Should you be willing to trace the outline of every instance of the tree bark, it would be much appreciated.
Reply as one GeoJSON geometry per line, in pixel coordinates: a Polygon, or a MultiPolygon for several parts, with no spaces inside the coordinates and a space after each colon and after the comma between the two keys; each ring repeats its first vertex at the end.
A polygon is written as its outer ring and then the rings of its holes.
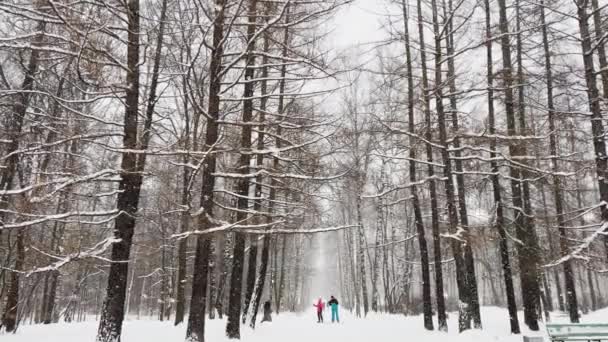
{"type": "MultiPolygon", "coordinates": [[[[246,59],[245,82],[243,100],[241,141],[240,145],[241,153],[239,160],[239,173],[246,175],[250,169],[250,156],[251,144],[252,128],[249,124],[252,120],[253,111],[254,77],[254,72],[255,56],[253,52],[255,49],[255,42],[254,37],[256,28],[257,14],[257,0],[249,0],[247,34],[247,42],[248,40],[246,59]]],[[[242,288],[242,281],[244,262],[245,236],[241,233],[236,232],[233,253],[231,280],[229,298],[228,317],[226,329],[226,334],[229,339],[240,339],[241,306],[242,288]]],[[[250,182],[249,178],[242,177],[238,181],[237,192],[239,196],[237,202],[237,222],[244,222],[247,218],[248,201],[250,182]]]]}
{"type": "MultiPolygon", "coordinates": [[[[424,327],[428,330],[434,330],[432,315],[431,288],[428,249],[425,233],[425,229],[423,221],[417,189],[415,185],[417,179],[416,170],[416,151],[414,138],[410,134],[409,141],[410,145],[409,154],[409,179],[412,184],[411,188],[413,210],[419,248],[419,252],[421,261],[421,279],[423,307],[423,321],[424,327]]],[[[408,87],[408,131],[413,134],[415,130],[414,95],[414,77],[412,69],[412,60],[409,36],[409,15],[408,6],[405,0],[401,1],[404,24],[404,34],[406,54],[407,81],[408,87]]]]}
{"type": "MultiPolygon", "coordinates": [[[[187,238],[182,238],[178,241],[177,260],[178,266],[176,283],[177,281],[175,302],[176,307],[174,325],[178,325],[182,323],[184,319],[185,309],[185,295],[187,264],[186,259],[188,242],[187,238]]],[[[187,204],[187,199],[188,195],[187,184],[190,178],[190,173],[185,165],[183,175],[182,204],[183,205],[187,204]]],[[[188,231],[189,227],[189,213],[185,210],[180,216],[180,232],[183,233],[188,231]]]]}
{"type": "MultiPolygon", "coordinates": [[[[18,93],[13,106],[12,115],[8,129],[10,142],[6,151],[6,155],[10,155],[5,162],[6,168],[0,168],[0,191],[7,191],[12,189],[14,179],[19,161],[19,154],[15,152],[19,149],[20,138],[30,102],[31,92],[34,88],[35,75],[38,70],[40,53],[38,49],[32,49],[27,67],[21,87],[22,92],[18,93]]],[[[6,303],[2,317],[2,326],[6,332],[13,332],[17,326],[17,313],[19,301],[19,288],[20,274],[16,272],[10,272],[8,289],[6,292],[6,303]]],[[[14,266],[15,271],[23,268],[24,253],[23,246],[24,231],[22,230],[17,231],[16,256],[14,266]]],[[[4,227],[6,216],[4,210],[8,208],[9,204],[7,195],[3,194],[0,198],[0,237],[4,227]]],[[[37,34],[33,40],[32,45],[37,45],[41,44],[43,38],[43,34],[37,34]]],[[[42,21],[37,24],[38,31],[44,31],[46,25],[42,21]]]]}
{"type": "MultiPolygon", "coordinates": [[[[551,167],[553,174],[553,192],[560,239],[560,248],[562,256],[569,255],[568,238],[566,230],[563,197],[561,187],[561,180],[557,174],[559,170],[557,159],[558,153],[556,130],[555,108],[553,100],[553,78],[551,56],[549,45],[545,15],[544,0],[540,0],[540,11],[544,53],[545,61],[545,73],[547,89],[547,103],[550,138],[550,143],[551,167]]],[[[572,264],[570,260],[566,260],[563,265],[566,295],[571,323],[579,323],[578,305],[573,273],[572,264]]]]}
{"type": "Polygon", "coordinates": [[[425,119],[426,128],[424,137],[427,142],[425,142],[428,165],[428,177],[431,207],[431,218],[433,239],[435,280],[435,297],[437,304],[438,326],[438,330],[443,331],[447,331],[447,319],[445,305],[441,250],[441,240],[439,228],[439,216],[437,198],[436,184],[434,178],[435,176],[433,164],[433,151],[430,143],[432,140],[432,125],[430,103],[430,93],[426,61],[426,47],[424,41],[424,30],[421,0],[417,1],[418,24],[420,51],[420,60],[422,68],[422,78],[423,96],[425,119]]]}
{"type": "Polygon", "coordinates": [[[10,273],[7,295],[7,299],[5,307],[5,311],[2,317],[2,326],[7,333],[13,332],[16,330],[18,321],[17,320],[20,290],[20,274],[17,272],[23,270],[25,256],[24,243],[24,238],[25,232],[21,229],[17,231],[16,244],[16,253],[14,267],[15,272],[10,273]]]}
{"type": "MultiPolygon", "coordinates": [[[[142,181],[142,173],[144,165],[138,165],[137,153],[125,152],[122,157],[121,168],[121,180],[119,184],[119,192],[117,200],[117,209],[122,213],[115,219],[114,230],[115,241],[112,247],[111,260],[116,261],[111,264],[108,279],[108,283],[96,340],[100,342],[119,342],[121,337],[128,272],[128,264],[134,231],[142,181]]],[[[124,129],[123,147],[128,150],[138,149],[138,140],[139,68],[140,45],[139,41],[140,27],[140,7],[139,0],[131,0],[127,2],[128,30],[127,63],[129,69],[126,80],[128,85],[125,101],[124,129]]]]}
{"type": "MultiPolygon", "coordinates": [[[[448,212],[448,220],[450,234],[457,234],[461,236],[457,237],[450,237],[450,243],[455,261],[459,301],[459,332],[470,329],[472,317],[471,313],[472,309],[471,297],[468,283],[469,277],[465,268],[464,249],[460,240],[465,240],[464,245],[470,245],[466,230],[463,235],[459,233],[458,220],[458,215],[456,205],[456,197],[454,193],[454,187],[451,161],[449,156],[447,138],[446,119],[443,102],[442,58],[441,35],[439,31],[438,10],[436,0],[431,0],[432,12],[432,16],[435,46],[435,93],[437,120],[439,131],[439,142],[442,146],[441,153],[443,164],[443,175],[446,180],[444,185],[448,212]]],[[[441,267],[439,264],[435,267],[441,267]]]]}
{"type": "MultiPolygon", "coordinates": [[[[250,243],[249,244],[247,271],[246,270],[247,275],[245,283],[245,288],[242,317],[242,323],[246,325],[247,316],[249,309],[251,300],[254,290],[256,279],[256,274],[258,250],[258,236],[254,234],[250,234],[249,239],[250,243]]],[[[254,200],[254,211],[259,212],[261,205],[259,204],[260,200],[254,200]]],[[[261,197],[261,188],[260,190],[256,184],[255,197],[261,197]]],[[[255,183],[259,183],[260,179],[255,183]]]]}
{"type": "MultiPolygon", "coordinates": [[[[365,241],[362,211],[362,194],[358,193],[356,200],[357,229],[357,248],[356,252],[357,256],[357,263],[359,274],[359,278],[355,281],[358,281],[361,291],[361,295],[363,307],[363,315],[366,316],[369,311],[368,293],[367,286],[367,279],[365,265],[365,241]]],[[[357,183],[358,190],[363,188],[363,178],[360,174],[361,172],[358,168],[357,183]]]]}
{"type": "MultiPolygon", "coordinates": [[[[525,322],[531,330],[535,331],[539,329],[538,322],[538,314],[540,306],[540,288],[538,278],[538,252],[534,247],[534,239],[535,235],[534,228],[526,214],[524,194],[524,185],[521,179],[521,173],[518,167],[511,165],[510,170],[512,198],[515,213],[516,237],[523,243],[517,245],[520,269],[520,274],[525,322]]],[[[512,69],[510,37],[505,0],[499,0],[499,24],[501,35],[502,62],[503,66],[502,75],[504,80],[505,104],[505,109],[507,121],[507,132],[509,136],[517,135],[513,92],[514,80],[512,69]]],[[[523,144],[517,143],[509,143],[509,154],[513,157],[525,155],[523,144]]]]}
{"type": "MultiPolygon", "coordinates": [[[[346,243],[350,269],[351,278],[351,282],[353,289],[354,294],[353,298],[355,313],[356,317],[360,317],[360,298],[359,283],[357,280],[357,270],[356,265],[355,244],[350,230],[345,231],[346,239],[346,243]]],[[[342,207],[341,209],[343,217],[344,224],[347,224],[348,220],[347,217],[346,208],[342,207]]]]}
{"type": "MultiPolygon", "coordinates": [[[[506,230],[498,166],[495,160],[496,156],[496,140],[492,139],[490,143],[491,177],[493,188],[493,194],[494,204],[496,208],[496,214],[494,225],[499,234],[499,247],[507,300],[507,304],[510,320],[511,333],[516,334],[520,334],[520,329],[512,275],[512,270],[508,245],[508,236],[506,230]]],[[[495,124],[494,103],[493,67],[491,21],[491,9],[489,0],[484,0],[485,9],[487,73],[488,99],[488,119],[489,133],[492,135],[496,134],[495,124]]]]}
{"type": "MultiPolygon", "coordinates": [[[[185,237],[178,240],[177,257],[177,272],[175,305],[176,305],[174,325],[178,325],[183,322],[185,313],[185,291],[187,280],[187,256],[188,238],[185,237]]],[[[183,102],[185,119],[184,122],[185,128],[184,149],[189,152],[191,145],[190,113],[189,104],[190,99],[188,90],[186,76],[183,81],[184,104],[183,102]]],[[[190,161],[190,156],[187,154],[182,157],[184,165],[182,176],[182,185],[181,202],[182,208],[187,208],[189,201],[189,190],[191,174],[190,169],[187,165],[190,161]]],[[[184,233],[188,231],[190,226],[190,214],[187,210],[183,210],[180,215],[180,233],[184,233]]],[[[195,132],[197,132],[198,120],[195,120],[195,132]]],[[[196,133],[194,139],[197,139],[196,133]]]]}
{"type": "MultiPolygon", "coordinates": [[[[455,136],[453,140],[456,158],[454,164],[458,202],[459,204],[458,211],[461,227],[465,232],[467,236],[470,235],[465,190],[465,183],[463,171],[462,154],[460,148],[460,140],[458,137],[459,126],[458,111],[456,95],[456,76],[454,56],[455,54],[455,49],[453,21],[453,9],[452,0],[448,0],[448,12],[443,16],[449,18],[446,39],[447,60],[448,68],[447,79],[448,77],[450,107],[449,111],[451,115],[452,127],[455,136]]],[[[469,291],[469,314],[473,321],[473,325],[477,330],[482,328],[479,298],[475,266],[475,262],[471,243],[465,243],[463,247],[464,251],[465,274],[467,278],[467,291],[469,291]]]]}
{"type": "MultiPolygon", "coordinates": [[[[250,328],[255,329],[257,315],[263,292],[267,275],[268,265],[270,253],[270,238],[267,234],[262,236],[262,247],[260,265],[255,283],[252,304],[250,311],[250,328]]],[[[258,139],[258,150],[264,149],[265,125],[265,114],[268,97],[266,97],[268,92],[267,88],[268,66],[268,57],[264,55],[262,62],[263,67],[262,72],[261,93],[262,97],[260,107],[260,123],[258,139]]],[[[271,179],[268,201],[268,208],[267,225],[273,221],[271,215],[275,210],[277,180],[271,179]]],[[[281,78],[279,81],[279,94],[278,114],[283,116],[284,108],[284,96],[286,69],[286,64],[281,65],[281,78]]],[[[287,46],[289,34],[289,26],[286,25],[283,36],[283,57],[287,56],[287,46]]],[[[260,176],[257,182],[255,194],[259,198],[262,196],[262,180],[260,176]]],[[[267,32],[264,35],[264,52],[268,52],[270,47],[270,39],[267,32]]],[[[277,128],[276,149],[281,149],[281,129],[279,125],[277,128]]],[[[275,156],[273,159],[273,171],[278,173],[279,165],[279,159],[275,156]]],[[[257,158],[257,164],[259,168],[263,168],[264,160],[263,155],[259,154],[257,158]]],[[[255,203],[254,211],[260,211],[262,202],[260,198],[255,203]]],[[[289,4],[284,15],[286,16],[285,22],[289,23],[289,4]]],[[[266,15],[270,7],[266,4],[266,15]]]]}
{"type": "Polygon", "coordinates": [[[603,37],[604,32],[602,28],[602,20],[600,8],[597,0],[591,0],[593,17],[595,36],[596,43],[598,44],[597,47],[598,58],[602,82],[603,96],[603,101],[608,101],[608,60],[606,54],[605,48],[605,44],[601,41],[603,37]]]}
{"type": "Polygon", "coordinates": [[[371,310],[377,313],[378,309],[378,302],[379,298],[378,285],[379,274],[380,252],[380,247],[379,247],[382,242],[382,227],[381,210],[382,210],[379,199],[376,199],[376,214],[377,216],[375,233],[374,254],[373,263],[370,257],[371,269],[371,277],[372,295],[371,310]]]}
{"type": "MultiPolygon", "coordinates": [[[[601,220],[604,225],[608,222],[608,182],[604,181],[608,178],[608,159],[606,155],[606,147],[604,139],[605,131],[603,122],[598,89],[592,51],[592,45],[591,36],[589,28],[589,15],[587,11],[588,0],[574,0],[577,10],[577,14],[580,36],[582,55],[585,72],[589,109],[591,113],[590,117],[594,148],[597,179],[600,197],[601,220]]],[[[608,233],[604,238],[605,253],[608,259],[608,233]]],[[[608,228],[604,228],[604,233],[608,232],[608,228]]]]}
{"type": "MultiPolygon", "coordinates": [[[[203,213],[197,216],[197,225],[199,230],[209,229],[213,223],[209,221],[213,216],[213,206],[214,190],[216,179],[214,174],[216,170],[216,154],[212,153],[219,138],[219,125],[217,121],[219,119],[221,80],[224,32],[224,20],[226,0],[215,0],[215,6],[217,11],[213,24],[212,42],[213,46],[209,70],[209,85],[207,125],[205,135],[204,148],[207,153],[202,176],[201,205],[203,213]]],[[[198,235],[196,241],[196,246],[193,270],[192,290],[186,337],[187,342],[204,342],[205,322],[205,317],[207,301],[207,288],[210,253],[210,237],[203,235],[198,235]]]]}
{"type": "MultiPolygon", "coordinates": [[[[287,236],[283,234],[280,245],[281,247],[280,253],[277,260],[280,264],[279,273],[279,280],[277,285],[275,289],[276,295],[275,293],[276,303],[276,314],[278,315],[281,309],[281,305],[284,293],[285,281],[286,265],[285,260],[287,244],[287,236]]],[[[275,258],[277,257],[275,254],[275,258]]]]}

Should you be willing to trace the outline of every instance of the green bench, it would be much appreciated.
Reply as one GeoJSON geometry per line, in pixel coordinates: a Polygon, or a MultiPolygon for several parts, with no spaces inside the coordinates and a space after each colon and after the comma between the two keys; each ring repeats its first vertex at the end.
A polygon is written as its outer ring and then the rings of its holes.
{"type": "Polygon", "coordinates": [[[547,324],[546,326],[547,334],[552,342],[584,341],[591,342],[595,342],[608,341],[608,324],[547,324]]]}

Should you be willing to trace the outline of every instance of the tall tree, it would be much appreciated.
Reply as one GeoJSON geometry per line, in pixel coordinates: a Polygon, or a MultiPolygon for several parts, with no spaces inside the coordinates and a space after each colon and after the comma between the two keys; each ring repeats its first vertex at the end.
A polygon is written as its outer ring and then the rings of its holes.
{"type": "Polygon", "coordinates": [[[425,231],[416,184],[417,179],[416,168],[416,147],[415,140],[412,135],[415,134],[414,84],[414,77],[412,67],[413,61],[411,52],[409,26],[409,14],[408,5],[405,0],[401,0],[401,5],[403,17],[405,48],[406,57],[407,85],[408,123],[409,140],[410,144],[409,157],[409,179],[412,184],[410,190],[412,194],[412,203],[414,215],[414,222],[417,234],[421,264],[423,312],[424,327],[428,330],[433,330],[430,275],[428,249],[427,243],[425,235],[425,231]]]}
{"type": "MultiPolygon", "coordinates": [[[[252,303],[249,315],[250,327],[255,328],[257,315],[266,281],[270,252],[271,236],[264,234],[262,237],[262,245],[260,265],[254,287],[252,303]]],[[[262,72],[261,92],[262,96],[259,115],[260,126],[258,140],[258,150],[262,151],[264,147],[265,129],[264,124],[266,120],[265,113],[267,109],[267,103],[270,98],[266,96],[268,93],[268,56],[264,55],[262,63],[263,67],[262,72]]],[[[275,211],[277,196],[278,181],[273,177],[270,182],[270,186],[268,198],[268,215],[265,223],[270,224],[272,220],[272,215],[275,211]]],[[[279,96],[277,112],[280,116],[284,114],[284,98],[286,70],[286,65],[284,62],[281,66],[279,85],[279,96]]],[[[282,52],[282,56],[286,59],[289,39],[289,26],[286,25],[283,31],[282,52]]],[[[260,178],[256,185],[257,208],[253,209],[258,212],[262,204],[260,197],[262,190],[260,178]]],[[[270,32],[264,32],[264,52],[268,53],[270,42],[270,32]]],[[[277,126],[276,148],[280,149],[282,145],[280,137],[281,135],[281,126],[277,126]]],[[[279,158],[274,155],[272,163],[272,169],[275,173],[279,171],[279,158]]],[[[285,12],[285,23],[288,23],[290,19],[290,7],[288,3],[285,12]]],[[[263,155],[259,154],[257,161],[259,167],[263,166],[264,160],[263,155]]],[[[266,5],[266,14],[271,6],[266,5]]]]}
{"type": "MultiPolygon", "coordinates": [[[[516,334],[520,333],[519,319],[517,313],[517,307],[512,276],[512,270],[509,251],[502,198],[498,164],[495,159],[497,146],[496,139],[490,139],[490,156],[491,178],[493,190],[493,197],[495,209],[495,214],[494,225],[499,234],[499,247],[507,300],[507,306],[509,314],[511,333],[516,334]]],[[[491,20],[491,11],[490,0],[484,0],[485,13],[486,57],[487,97],[488,107],[488,127],[490,135],[496,135],[495,121],[494,98],[494,81],[492,43],[491,20]]]]}
{"type": "MultiPolygon", "coordinates": [[[[547,104],[549,128],[549,148],[551,157],[551,169],[553,173],[553,195],[560,239],[560,249],[563,257],[569,254],[567,230],[566,232],[566,219],[564,211],[562,188],[562,182],[558,174],[559,170],[558,161],[558,150],[556,126],[556,112],[554,103],[553,86],[553,75],[551,55],[545,11],[544,0],[540,0],[540,7],[541,26],[545,64],[545,73],[547,93],[547,104]]],[[[579,323],[578,303],[571,260],[566,260],[563,264],[566,295],[571,323],[579,323]]]]}
{"type": "MultiPolygon", "coordinates": [[[[594,67],[593,52],[594,51],[591,34],[589,27],[589,22],[590,16],[587,10],[589,3],[587,0],[574,0],[577,10],[577,14],[583,62],[589,109],[591,113],[590,117],[591,127],[595,157],[595,164],[600,200],[601,219],[604,226],[608,220],[608,183],[604,181],[608,175],[608,159],[606,153],[606,147],[604,139],[605,131],[601,111],[599,92],[597,84],[597,74],[594,67]]],[[[608,255],[608,235],[604,235],[604,245],[606,255],[608,255]]],[[[608,227],[603,227],[602,233],[608,232],[608,227]]]]}
{"type": "MultiPolygon", "coordinates": [[[[459,229],[464,229],[458,226],[458,215],[456,207],[456,197],[454,191],[454,175],[452,172],[452,165],[448,150],[446,122],[447,121],[444,109],[443,98],[443,84],[442,47],[441,43],[443,39],[439,30],[438,11],[437,0],[431,0],[432,14],[432,18],[435,46],[434,57],[435,63],[435,88],[434,88],[437,118],[437,122],[439,130],[439,142],[442,146],[441,153],[443,164],[443,172],[445,180],[444,189],[445,187],[448,214],[449,228],[450,233],[455,235],[450,237],[450,243],[455,261],[458,290],[458,294],[461,305],[459,305],[459,331],[463,331],[471,328],[471,325],[473,304],[471,303],[470,278],[465,267],[464,250],[461,241],[465,244],[469,244],[467,235],[460,233],[459,229]]],[[[430,136],[427,140],[431,141],[430,136]]],[[[440,267],[440,264],[434,267],[440,267]]]]}
{"type": "Polygon", "coordinates": [[[469,237],[470,233],[466,197],[465,182],[463,170],[462,152],[458,133],[460,125],[459,122],[459,115],[457,103],[457,88],[456,83],[457,79],[455,63],[455,56],[454,23],[455,11],[452,0],[448,0],[446,7],[444,2],[444,17],[447,21],[446,25],[447,29],[445,33],[447,66],[447,81],[449,88],[449,109],[444,111],[451,113],[452,128],[454,132],[453,143],[455,151],[454,167],[458,202],[458,214],[462,231],[465,232],[465,237],[467,241],[462,246],[463,250],[464,264],[466,278],[466,285],[469,297],[469,314],[472,318],[474,327],[478,329],[482,328],[477,279],[472,245],[469,237]]]}
{"type": "MultiPolygon", "coordinates": [[[[204,157],[204,168],[202,174],[201,203],[202,213],[197,216],[197,225],[200,232],[213,227],[214,190],[216,181],[215,175],[217,162],[217,156],[214,152],[217,148],[220,127],[218,122],[220,109],[220,95],[222,80],[221,75],[224,50],[224,26],[226,6],[226,0],[215,0],[215,15],[212,25],[212,48],[209,69],[209,88],[207,108],[207,125],[203,147],[206,153],[204,157]]],[[[187,342],[203,342],[205,330],[205,316],[207,301],[207,287],[210,257],[210,240],[208,236],[198,235],[196,241],[196,245],[192,283],[192,290],[186,337],[187,342]]]]}
{"type": "MultiPolygon", "coordinates": [[[[121,212],[116,218],[114,224],[114,233],[115,239],[112,249],[111,258],[112,262],[108,276],[108,283],[96,340],[100,342],[120,341],[124,312],[128,273],[128,264],[135,227],[145,163],[145,154],[138,155],[135,150],[140,149],[145,150],[147,146],[143,146],[138,143],[139,92],[140,78],[139,64],[140,54],[140,5],[139,0],[129,0],[126,4],[128,33],[127,46],[127,63],[126,80],[127,88],[125,98],[124,130],[123,146],[128,152],[123,153],[121,165],[121,178],[116,208],[121,212]]],[[[145,116],[143,143],[149,142],[151,117],[145,116]]],[[[156,96],[153,92],[149,96],[156,96]]]]}
{"type": "MultiPolygon", "coordinates": [[[[238,196],[236,222],[243,222],[247,220],[248,214],[250,180],[247,175],[249,173],[251,156],[250,151],[252,144],[251,140],[252,134],[251,122],[253,117],[254,77],[255,67],[255,56],[254,52],[256,45],[256,29],[258,16],[257,11],[257,0],[248,0],[248,6],[247,41],[245,67],[245,81],[243,97],[242,123],[240,147],[241,151],[238,163],[238,172],[243,176],[238,180],[237,191],[238,196]]],[[[229,297],[228,317],[226,331],[227,338],[240,339],[241,304],[242,296],[242,280],[244,264],[245,242],[245,235],[237,232],[235,236],[235,242],[232,257],[232,270],[229,297]]],[[[256,263],[256,259],[249,262],[256,263]]]]}
{"type": "MultiPolygon", "coordinates": [[[[35,82],[35,77],[40,65],[40,51],[32,48],[22,84],[12,109],[12,114],[9,118],[7,132],[8,130],[10,142],[5,153],[9,156],[4,167],[0,168],[0,191],[2,191],[0,198],[0,234],[4,229],[6,217],[6,210],[9,206],[7,192],[12,189],[19,162],[19,154],[15,153],[19,149],[20,139],[35,82]]],[[[25,255],[24,254],[24,242],[25,232],[21,229],[17,231],[16,244],[16,252],[13,271],[10,274],[6,303],[2,317],[2,326],[6,332],[13,332],[17,326],[17,316],[19,301],[20,275],[18,272],[23,269],[25,255]]],[[[40,33],[36,35],[32,42],[34,47],[42,43],[44,29],[46,24],[42,21],[37,24],[37,28],[40,33]]]]}
{"type": "MultiPolygon", "coordinates": [[[[520,270],[521,287],[525,322],[531,330],[538,330],[538,314],[540,306],[540,289],[538,275],[538,250],[535,246],[535,228],[526,213],[523,185],[519,166],[511,165],[510,170],[512,199],[515,210],[515,216],[516,236],[522,243],[517,245],[520,270]]],[[[515,79],[512,70],[510,32],[508,24],[506,0],[498,0],[499,6],[499,28],[501,33],[502,69],[502,76],[504,84],[506,122],[507,120],[507,132],[509,136],[516,136],[515,99],[513,93],[515,79]]],[[[509,153],[512,157],[525,156],[523,142],[509,142],[509,153]]]]}
{"type": "Polygon", "coordinates": [[[435,297],[437,305],[438,327],[439,331],[447,331],[447,319],[444,294],[442,253],[441,246],[441,240],[439,228],[439,220],[438,203],[434,169],[433,162],[433,147],[431,143],[433,138],[432,130],[433,131],[431,115],[430,93],[431,91],[428,79],[426,52],[426,47],[424,37],[424,21],[422,13],[422,1],[417,1],[418,24],[420,51],[420,60],[422,71],[422,80],[423,102],[426,128],[424,138],[426,140],[427,170],[431,207],[431,220],[433,239],[435,282],[435,297]]]}

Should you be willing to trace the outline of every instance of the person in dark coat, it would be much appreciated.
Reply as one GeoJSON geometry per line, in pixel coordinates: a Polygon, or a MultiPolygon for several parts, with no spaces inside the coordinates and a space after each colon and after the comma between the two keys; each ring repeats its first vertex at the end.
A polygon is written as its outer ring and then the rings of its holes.
{"type": "Polygon", "coordinates": [[[266,321],[270,322],[272,321],[271,314],[272,310],[270,301],[266,301],[263,306],[263,318],[261,322],[266,322],[266,321]]]}
{"type": "Polygon", "coordinates": [[[339,323],[339,319],[338,308],[339,304],[337,300],[334,296],[331,296],[331,298],[328,302],[327,304],[330,306],[331,310],[332,317],[331,319],[333,324],[334,321],[339,323]]]}

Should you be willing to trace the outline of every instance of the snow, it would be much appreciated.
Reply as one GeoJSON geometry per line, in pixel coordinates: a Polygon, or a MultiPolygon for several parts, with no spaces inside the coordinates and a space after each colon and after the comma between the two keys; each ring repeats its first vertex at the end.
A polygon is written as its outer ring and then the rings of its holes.
{"type": "MultiPolygon", "coordinates": [[[[252,330],[248,327],[241,327],[241,340],[249,342],[286,342],[337,341],[371,342],[375,341],[390,342],[405,341],[445,342],[448,335],[450,342],[522,342],[521,335],[510,335],[508,318],[506,309],[492,307],[483,307],[482,314],[484,329],[467,331],[461,334],[457,333],[457,313],[451,313],[449,317],[449,332],[426,331],[422,326],[422,316],[407,317],[400,315],[370,314],[364,319],[358,319],[342,309],[341,316],[342,322],[338,324],[326,323],[318,325],[311,303],[311,310],[305,314],[284,313],[279,315],[273,315],[273,322],[258,324],[256,330],[252,330]]],[[[33,341],[56,342],[77,342],[94,341],[98,323],[93,320],[79,323],[62,323],[51,325],[22,325],[17,334],[0,335],[2,342],[28,342],[33,341]]],[[[151,320],[125,320],[122,342],[153,342],[184,341],[186,324],[176,327],[170,321],[162,322],[151,320]]],[[[225,321],[216,319],[207,321],[206,340],[216,342],[230,341],[224,336],[225,321]]],[[[583,316],[583,322],[604,322],[608,316],[608,308],[583,316]]],[[[544,326],[541,331],[534,333],[524,330],[523,335],[532,336],[544,336],[544,326]]],[[[553,322],[564,322],[566,316],[555,313],[553,322]]]]}

